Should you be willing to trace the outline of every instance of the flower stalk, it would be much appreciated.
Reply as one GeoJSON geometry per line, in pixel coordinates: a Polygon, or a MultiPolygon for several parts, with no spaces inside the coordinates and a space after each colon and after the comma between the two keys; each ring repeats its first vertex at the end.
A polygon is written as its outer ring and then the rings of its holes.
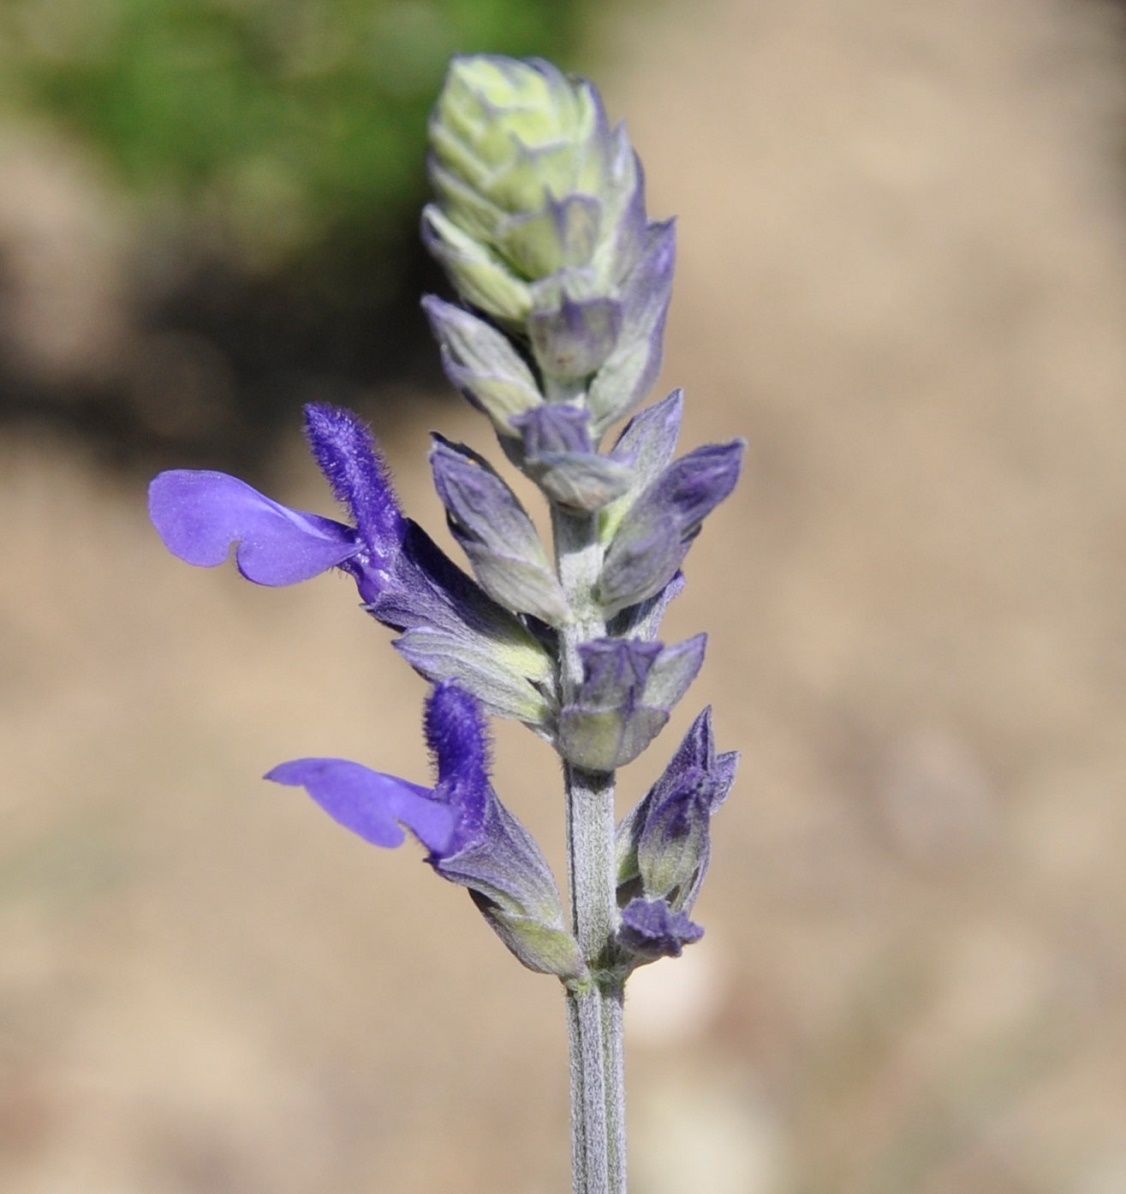
{"type": "Polygon", "coordinates": [[[240,572],[255,584],[283,587],[336,568],[354,580],[365,612],[398,635],[394,648],[431,685],[423,730],[436,770],[429,786],[336,758],[300,758],[274,768],[266,779],[305,790],[335,820],[373,845],[393,849],[413,834],[439,877],[466,889],[487,924],[525,968],[557,977],[567,992],[575,1194],[626,1194],[623,998],[627,976],[639,966],[679,954],[704,933],[689,917],[710,859],[710,820],[733,783],[737,754],[716,754],[709,710],[699,715],[659,780],[619,825],[615,823],[615,776],[661,733],[704,662],[705,634],[668,646],[656,640],[665,608],[684,586],[680,568],[706,517],[731,493],[740,472],[743,442],[703,447],[674,460],[683,406],[679,391],[634,415],[658,375],[675,253],[674,226],[647,220],[640,165],[623,127],[610,127],[596,89],[544,62],[478,56],[454,59],[431,121],[431,176],[436,198],[423,213],[423,235],[461,301],[423,300],[449,381],[489,420],[507,461],[538,487],[551,514],[555,563],[514,491],[483,455],[435,434],[430,463],[449,527],[473,574],[464,573],[401,509],[374,439],[355,414],[316,404],[305,410],[308,443],[348,521],[290,509],[225,474],[179,470],[160,474],[150,486],[150,515],[167,548],[189,564],[216,566],[233,550],[240,572]],[[517,719],[553,746],[562,761],[569,886],[569,910],[538,844],[491,787],[487,716],[517,719]],[[608,428],[634,414],[611,448],[600,447],[608,428]]]}
{"type": "MultiPolygon", "coordinates": [[[[564,761],[567,858],[573,932],[590,970],[590,979],[567,988],[572,1110],[573,1194],[624,1194],[626,1187],[625,1142],[625,1099],[622,1008],[625,986],[611,963],[617,916],[615,869],[615,773],[591,771],[564,761]]],[[[603,561],[595,517],[585,514],[570,514],[555,506],[553,524],[558,573],[574,617],[560,635],[559,684],[565,703],[576,700],[584,677],[579,645],[602,638],[606,628],[593,592],[603,561]]]]}

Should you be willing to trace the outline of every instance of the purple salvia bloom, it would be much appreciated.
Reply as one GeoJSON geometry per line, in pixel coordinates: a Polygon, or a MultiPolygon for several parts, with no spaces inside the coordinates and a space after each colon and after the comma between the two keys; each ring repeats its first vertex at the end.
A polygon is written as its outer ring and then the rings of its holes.
{"type": "Polygon", "coordinates": [[[432,797],[455,812],[455,829],[447,849],[433,854],[430,861],[443,876],[469,887],[511,911],[531,915],[559,907],[559,896],[555,881],[533,838],[501,803],[489,780],[489,749],[483,709],[473,697],[451,682],[437,686],[426,705],[425,733],[439,777],[432,797]]]}
{"type": "Polygon", "coordinates": [[[661,591],[675,575],[702,525],[704,518],[732,492],[739,476],[745,444],[741,439],[724,445],[708,445],[691,452],[666,468],[628,510],[610,543],[595,592],[608,617],[661,591]]]}
{"type": "Polygon", "coordinates": [[[700,940],[705,932],[702,928],[690,920],[685,913],[672,910],[666,901],[635,898],[621,912],[621,923],[617,935],[618,945],[629,954],[634,965],[642,965],[660,958],[681,956],[684,946],[700,940]]]}
{"type": "Polygon", "coordinates": [[[483,709],[472,696],[449,681],[436,687],[427,704],[424,729],[437,769],[437,783],[431,790],[341,759],[301,759],[275,767],[265,778],[285,785],[302,787],[338,822],[372,844],[394,848],[402,843],[407,828],[429,849],[427,860],[441,876],[467,889],[491,926],[526,967],[569,979],[580,977],[584,970],[575,941],[564,928],[561,901],[552,874],[533,838],[500,802],[489,780],[489,752],[483,709]]]}
{"type": "Polygon", "coordinates": [[[169,550],[188,563],[211,566],[223,563],[235,543],[238,567],[246,578],[263,585],[295,584],[338,566],[354,577],[365,601],[371,601],[388,583],[387,570],[400,553],[407,525],[389,481],[387,469],[364,425],[352,413],[317,404],[306,407],[306,429],[310,445],[337,498],[349,508],[357,522],[356,529],[313,514],[290,510],[229,475],[211,471],[175,470],[161,474],[150,484],[150,517],[169,550]]]}
{"type": "Polygon", "coordinates": [[[434,801],[431,790],[398,778],[373,771],[357,763],[335,758],[304,758],[281,764],[270,771],[264,778],[283,785],[304,787],[315,802],[340,824],[371,844],[386,848],[396,848],[405,841],[404,828],[409,830],[434,854],[439,855],[449,849],[456,827],[456,817],[453,810],[434,801]]]}
{"type": "Polygon", "coordinates": [[[493,712],[541,727],[550,719],[551,659],[543,647],[513,615],[490,598],[444,555],[420,527],[403,516],[387,478],[387,472],[363,423],[348,413],[317,405],[308,409],[309,440],[338,497],[350,507],[361,526],[357,528],[278,504],[236,478],[217,472],[178,470],[160,474],[150,485],[150,516],[168,549],[189,563],[212,567],[224,561],[234,543],[238,567],[246,578],[263,585],[287,585],[306,580],[335,567],[353,576],[368,612],[393,629],[407,632],[395,646],[422,675],[431,680],[457,679],[477,694],[493,712]]]}
{"type": "Polygon", "coordinates": [[[573,701],[560,710],[557,746],[566,759],[579,766],[592,771],[611,771],[635,759],[667,723],[671,709],[680,700],[702,665],[706,644],[705,634],[672,647],[636,639],[602,639],[579,647],[585,678],[573,701]]]}

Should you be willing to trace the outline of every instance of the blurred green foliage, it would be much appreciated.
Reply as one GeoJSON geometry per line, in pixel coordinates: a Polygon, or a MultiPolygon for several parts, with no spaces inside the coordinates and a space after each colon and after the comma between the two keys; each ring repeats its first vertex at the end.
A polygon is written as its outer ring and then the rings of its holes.
{"type": "Polygon", "coordinates": [[[171,200],[225,228],[249,255],[279,264],[302,257],[359,228],[368,242],[394,236],[422,194],[426,116],[451,53],[487,51],[518,55],[541,54],[566,63],[578,39],[584,0],[0,0],[0,111],[61,127],[91,146],[141,196],[171,200]]]}

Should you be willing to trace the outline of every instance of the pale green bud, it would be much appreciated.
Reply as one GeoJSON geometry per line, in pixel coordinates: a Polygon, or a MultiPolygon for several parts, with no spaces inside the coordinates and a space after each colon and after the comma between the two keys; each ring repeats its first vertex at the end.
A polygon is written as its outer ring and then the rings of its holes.
{"type": "Polygon", "coordinates": [[[513,327],[522,327],[531,309],[526,286],[566,270],[585,271],[584,289],[592,296],[616,299],[625,279],[640,256],[645,225],[639,168],[624,130],[610,130],[597,92],[587,80],[569,78],[548,62],[483,55],[454,58],[430,122],[430,173],[437,200],[424,215],[424,235],[464,300],[513,327]],[[509,276],[507,286],[498,279],[498,271],[509,276]]]}

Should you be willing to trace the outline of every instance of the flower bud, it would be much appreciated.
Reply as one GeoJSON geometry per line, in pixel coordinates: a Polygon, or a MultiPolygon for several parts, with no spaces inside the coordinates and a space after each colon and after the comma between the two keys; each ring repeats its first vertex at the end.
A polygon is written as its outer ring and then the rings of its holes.
{"type": "Polygon", "coordinates": [[[511,419],[534,409],[543,402],[534,375],[508,338],[483,320],[456,306],[428,295],[422,304],[440,348],[444,371],[451,382],[471,404],[487,415],[500,435],[506,437],[518,436],[511,419]]]}
{"type": "Polygon", "coordinates": [[[588,81],[570,79],[548,62],[481,55],[454,58],[430,120],[430,174],[441,211],[453,224],[493,250],[515,275],[533,281],[564,267],[590,264],[603,236],[616,229],[602,226],[604,215],[612,216],[629,201],[615,193],[614,146],[598,94],[588,81]]]}
{"type": "Polygon", "coordinates": [[[733,783],[739,757],[737,751],[716,755],[710,708],[704,710],[694,722],[662,776],[619,826],[617,837],[617,879],[620,904],[640,895],[646,900],[665,900],[673,912],[690,912],[703,880],[710,856],[710,817],[726,798],[733,783]]]}
{"type": "Polygon", "coordinates": [[[674,577],[707,515],[733,491],[741,468],[744,442],[739,440],[723,445],[708,445],[691,452],[665,469],[628,510],[611,540],[595,591],[607,617],[657,594],[674,577]]]}
{"type": "Polygon", "coordinates": [[[585,676],[574,701],[559,713],[558,747],[567,760],[590,771],[611,771],[630,762],[640,754],[667,723],[672,708],[684,694],[702,665],[706,643],[704,634],[670,648],[636,639],[622,640],[603,639],[579,646],[585,676]]]}
{"type": "Polygon", "coordinates": [[[462,445],[454,444],[435,434],[431,460],[436,489],[446,508],[449,527],[467,554],[481,587],[503,607],[518,612],[532,614],[550,625],[559,625],[568,618],[569,606],[534,525],[522,505],[505,482],[481,456],[462,445]]]}
{"type": "Polygon", "coordinates": [[[544,404],[513,419],[512,424],[522,435],[522,445],[507,445],[509,456],[526,475],[533,479],[551,502],[570,509],[591,512],[618,498],[631,484],[633,472],[627,463],[596,453],[593,448],[589,431],[589,411],[563,403],[544,404]]]}

